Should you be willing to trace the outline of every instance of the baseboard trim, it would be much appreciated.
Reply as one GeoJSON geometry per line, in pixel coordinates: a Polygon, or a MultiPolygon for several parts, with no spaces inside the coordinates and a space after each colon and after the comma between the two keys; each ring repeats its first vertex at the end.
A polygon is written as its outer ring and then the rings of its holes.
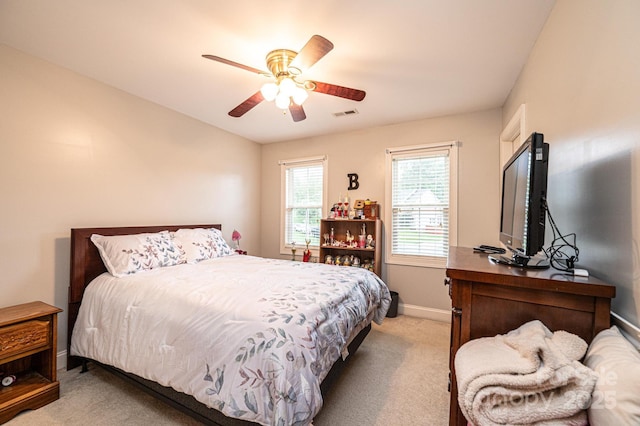
{"type": "Polygon", "coordinates": [[[451,323],[451,311],[424,307],[415,305],[405,304],[400,303],[398,306],[398,312],[402,314],[415,317],[428,319],[437,321],[442,322],[451,323]]]}
{"type": "Polygon", "coordinates": [[[67,360],[67,350],[64,350],[57,353],[56,361],[57,363],[57,370],[64,369],[66,370],[67,360]]]}

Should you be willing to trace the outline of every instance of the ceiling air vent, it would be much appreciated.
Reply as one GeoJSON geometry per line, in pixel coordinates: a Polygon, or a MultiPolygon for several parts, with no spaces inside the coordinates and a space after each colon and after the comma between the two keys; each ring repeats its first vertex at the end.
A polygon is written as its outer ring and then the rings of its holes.
{"type": "Polygon", "coordinates": [[[334,116],[337,117],[347,116],[354,115],[360,113],[355,109],[351,109],[353,110],[349,110],[340,112],[333,113],[334,116]]]}

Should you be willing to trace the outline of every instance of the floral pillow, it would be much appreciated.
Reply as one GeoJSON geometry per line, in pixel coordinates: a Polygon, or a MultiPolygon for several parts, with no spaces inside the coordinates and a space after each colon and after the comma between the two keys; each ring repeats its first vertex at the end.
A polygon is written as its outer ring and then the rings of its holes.
{"type": "Polygon", "coordinates": [[[220,230],[213,228],[206,229],[202,228],[185,229],[178,229],[173,235],[174,243],[185,253],[187,263],[196,263],[204,260],[233,254],[233,251],[224,239],[220,230]]]}
{"type": "Polygon", "coordinates": [[[139,272],[156,268],[186,263],[185,253],[175,244],[167,230],[156,233],[145,233],[128,235],[106,236],[95,234],[91,235],[91,241],[95,244],[108,271],[116,277],[120,277],[139,272]]]}

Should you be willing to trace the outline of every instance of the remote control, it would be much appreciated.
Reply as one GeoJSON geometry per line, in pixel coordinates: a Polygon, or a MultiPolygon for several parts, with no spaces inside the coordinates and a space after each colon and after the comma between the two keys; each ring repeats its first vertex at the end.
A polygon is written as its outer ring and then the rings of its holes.
{"type": "Polygon", "coordinates": [[[503,254],[507,251],[506,250],[502,248],[488,245],[479,245],[481,246],[474,247],[474,251],[477,252],[485,253],[490,254],[503,254]]]}

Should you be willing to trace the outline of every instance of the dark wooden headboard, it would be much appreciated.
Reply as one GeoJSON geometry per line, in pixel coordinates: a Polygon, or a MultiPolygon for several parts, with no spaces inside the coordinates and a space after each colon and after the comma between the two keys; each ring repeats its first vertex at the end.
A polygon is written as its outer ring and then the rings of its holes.
{"type": "Polygon", "coordinates": [[[97,249],[90,239],[92,234],[109,235],[123,235],[145,233],[159,232],[164,230],[175,231],[181,228],[212,228],[221,229],[221,224],[209,224],[207,225],[186,225],[119,227],[77,228],[71,229],[70,281],[68,299],[67,370],[74,368],[82,363],[80,359],[70,356],[70,346],[73,329],[77,318],[84,291],[87,285],[95,278],[107,270],[97,249]]]}

